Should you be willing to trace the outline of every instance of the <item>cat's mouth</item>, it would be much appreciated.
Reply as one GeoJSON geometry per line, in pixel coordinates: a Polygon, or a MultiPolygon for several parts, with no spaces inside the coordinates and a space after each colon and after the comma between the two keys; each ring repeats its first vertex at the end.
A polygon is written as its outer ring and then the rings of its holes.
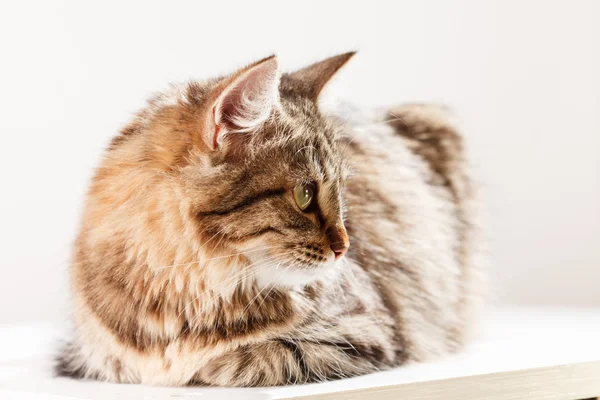
{"type": "Polygon", "coordinates": [[[249,262],[246,268],[250,268],[248,275],[257,283],[260,288],[269,287],[284,287],[291,288],[306,285],[321,280],[331,278],[342,264],[343,259],[337,256],[334,249],[318,241],[306,241],[302,243],[294,242],[269,241],[264,238],[258,238],[254,240],[245,242],[243,246],[239,246],[236,250],[249,262]]]}

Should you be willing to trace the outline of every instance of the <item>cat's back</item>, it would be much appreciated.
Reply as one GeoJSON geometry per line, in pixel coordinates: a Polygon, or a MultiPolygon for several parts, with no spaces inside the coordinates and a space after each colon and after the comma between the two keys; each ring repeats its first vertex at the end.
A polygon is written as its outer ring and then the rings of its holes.
{"type": "Polygon", "coordinates": [[[344,144],[353,174],[346,185],[347,225],[351,240],[350,258],[369,273],[379,290],[382,300],[394,315],[411,358],[422,359],[451,350],[464,341],[471,318],[480,297],[480,270],[483,265],[483,242],[479,228],[479,204],[476,187],[471,178],[465,156],[463,139],[454,126],[450,113],[439,105],[407,105],[368,114],[354,112],[351,117],[340,117],[345,126],[344,144]]]}

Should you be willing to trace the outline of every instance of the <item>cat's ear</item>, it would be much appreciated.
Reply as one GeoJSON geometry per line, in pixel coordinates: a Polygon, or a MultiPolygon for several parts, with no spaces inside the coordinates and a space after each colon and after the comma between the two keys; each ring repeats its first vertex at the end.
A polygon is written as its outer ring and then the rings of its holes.
{"type": "Polygon", "coordinates": [[[225,137],[233,133],[247,133],[259,129],[269,117],[279,98],[279,84],[280,76],[277,58],[274,56],[270,56],[244,68],[224,79],[209,93],[206,112],[205,136],[204,140],[211,150],[218,150],[222,145],[225,137]]]}
{"type": "Polygon", "coordinates": [[[282,85],[288,90],[292,92],[309,98],[315,101],[317,100],[321,92],[327,83],[335,74],[356,52],[353,51],[331,57],[289,74],[284,75],[282,79],[282,85]]]}

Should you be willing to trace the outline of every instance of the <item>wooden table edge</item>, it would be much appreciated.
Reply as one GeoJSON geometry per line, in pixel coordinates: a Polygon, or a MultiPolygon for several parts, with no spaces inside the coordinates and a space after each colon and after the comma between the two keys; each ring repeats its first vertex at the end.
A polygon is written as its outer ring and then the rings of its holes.
{"type": "Polygon", "coordinates": [[[502,372],[444,379],[335,392],[287,398],[289,400],[342,400],[373,399],[390,400],[395,399],[460,400],[472,399],[501,400],[533,399],[540,400],[575,400],[600,396],[600,361],[594,361],[538,368],[502,372]]]}

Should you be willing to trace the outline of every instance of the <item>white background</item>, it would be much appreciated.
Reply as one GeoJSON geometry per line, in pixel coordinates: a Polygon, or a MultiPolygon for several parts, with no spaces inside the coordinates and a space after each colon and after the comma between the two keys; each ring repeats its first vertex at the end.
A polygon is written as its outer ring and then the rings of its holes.
{"type": "Polygon", "coordinates": [[[487,192],[492,256],[492,300],[497,303],[587,305],[600,305],[600,64],[600,1],[305,1],[136,1],[102,2],[38,0],[0,3],[0,321],[62,318],[68,312],[66,276],[70,247],[76,231],[82,198],[93,169],[108,142],[152,91],[165,87],[168,82],[218,75],[275,52],[285,68],[292,69],[342,51],[358,49],[358,54],[329,87],[330,94],[365,105],[387,105],[408,101],[433,101],[447,103],[458,113],[470,144],[471,153],[487,192]]]}

